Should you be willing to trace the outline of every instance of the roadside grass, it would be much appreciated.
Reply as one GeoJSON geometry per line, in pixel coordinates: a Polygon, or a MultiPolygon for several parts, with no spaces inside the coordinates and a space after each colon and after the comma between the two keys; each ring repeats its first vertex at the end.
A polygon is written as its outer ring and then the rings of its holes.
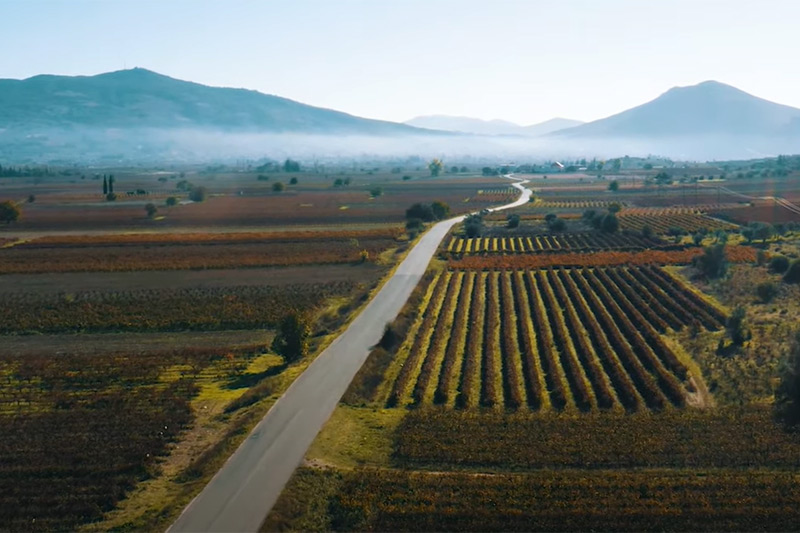
{"type": "Polygon", "coordinates": [[[340,404],[310,447],[306,457],[306,463],[322,466],[334,465],[338,468],[355,468],[361,466],[390,466],[395,429],[406,414],[405,409],[380,409],[351,407],[340,404]]]}

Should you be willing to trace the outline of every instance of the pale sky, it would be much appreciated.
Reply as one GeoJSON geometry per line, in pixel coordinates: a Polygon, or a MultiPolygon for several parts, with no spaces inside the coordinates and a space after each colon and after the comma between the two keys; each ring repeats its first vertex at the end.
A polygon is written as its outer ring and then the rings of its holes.
{"type": "Polygon", "coordinates": [[[42,73],[84,75],[140,66],[177,78],[218,86],[244,87],[366,117],[402,121],[417,115],[444,114],[503,119],[528,125],[557,116],[585,120],[601,118],[652,99],[672,87],[714,79],[777,102],[800,108],[800,25],[800,1],[686,0],[521,1],[421,0],[271,0],[258,1],[142,0],[0,0],[2,27],[0,78],[23,78],[42,73]]]}

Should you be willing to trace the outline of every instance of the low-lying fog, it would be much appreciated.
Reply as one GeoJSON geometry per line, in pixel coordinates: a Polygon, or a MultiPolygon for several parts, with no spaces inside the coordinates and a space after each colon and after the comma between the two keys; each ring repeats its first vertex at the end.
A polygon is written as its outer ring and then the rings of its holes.
{"type": "Polygon", "coordinates": [[[624,138],[579,139],[556,136],[538,137],[455,135],[437,133],[421,136],[312,135],[291,133],[238,133],[204,130],[99,130],[76,129],[27,132],[0,131],[0,161],[40,163],[55,161],[89,162],[102,160],[137,161],[165,161],[200,162],[241,158],[316,158],[403,157],[407,156],[438,157],[448,160],[479,159],[501,159],[535,161],[565,159],[656,155],[681,160],[741,159],[772,156],[800,151],[800,142],[796,139],[758,138],[707,136],[668,138],[624,138]]]}

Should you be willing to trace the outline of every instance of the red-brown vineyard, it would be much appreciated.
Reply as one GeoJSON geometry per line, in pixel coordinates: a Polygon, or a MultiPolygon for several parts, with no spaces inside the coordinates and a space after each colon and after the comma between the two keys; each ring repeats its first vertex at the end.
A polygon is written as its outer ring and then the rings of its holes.
{"type": "Polygon", "coordinates": [[[547,410],[577,409],[581,411],[616,409],[631,411],[686,405],[688,396],[696,392],[692,377],[678,355],[659,336],[670,329],[678,330],[690,324],[710,330],[720,329],[726,317],[659,267],[641,267],[471,271],[446,271],[435,280],[417,332],[409,337],[408,355],[391,387],[387,401],[388,406],[437,404],[460,408],[490,407],[513,409],[547,410]]]}

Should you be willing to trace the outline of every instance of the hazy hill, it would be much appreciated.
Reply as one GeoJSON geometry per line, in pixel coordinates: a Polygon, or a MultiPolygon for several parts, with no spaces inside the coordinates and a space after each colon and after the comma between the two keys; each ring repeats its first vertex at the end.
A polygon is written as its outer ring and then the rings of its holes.
{"type": "Polygon", "coordinates": [[[707,81],[693,86],[673,88],[652,101],[609,117],[557,132],[552,135],[576,138],[669,138],[707,136],[745,137],[753,139],[771,137],[785,138],[800,135],[800,109],[774,103],[754,96],[728,85],[714,81],[707,81]]]}
{"type": "Polygon", "coordinates": [[[373,135],[412,134],[416,130],[406,125],[361,118],[335,111],[306,105],[287,99],[250,90],[212,87],[175,79],[142,68],[135,68],[92,76],[67,76],[41,75],[23,80],[0,79],[0,128],[19,128],[30,130],[47,127],[64,128],[84,127],[105,128],[174,128],[178,129],[195,128],[230,131],[338,133],[373,135]]]}
{"type": "Polygon", "coordinates": [[[528,126],[523,126],[507,121],[497,119],[493,120],[484,120],[468,117],[462,117],[443,115],[429,115],[412,118],[404,123],[416,127],[447,131],[469,133],[481,135],[511,135],[534,136],[542,135],[581,124],[581,121],[560,118],[556,118],[540,123],[528,126]]]}

